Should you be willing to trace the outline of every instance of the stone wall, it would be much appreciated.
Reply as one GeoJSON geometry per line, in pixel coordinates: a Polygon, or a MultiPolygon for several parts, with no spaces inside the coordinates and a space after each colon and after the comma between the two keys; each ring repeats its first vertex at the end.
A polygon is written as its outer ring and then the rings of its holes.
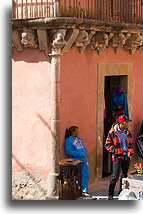
{"type": "Polygon", "coordinates": [[[47,185],[46,180],[44,180],[42,176],[40,171],[37,170],[32,172],[28,169],[24,169],[21,171],[17,171],[13,173],[12,178],[12,200],[45,200],[47,193],[47,185]]]}

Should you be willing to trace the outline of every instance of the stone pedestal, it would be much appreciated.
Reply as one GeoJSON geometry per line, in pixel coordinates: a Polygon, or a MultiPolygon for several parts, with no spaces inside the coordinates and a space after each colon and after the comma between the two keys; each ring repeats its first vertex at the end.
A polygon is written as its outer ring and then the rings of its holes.
{"type": "Polygon", "coordinates": [[[125,188],[129,189],[129,190],[134,192],[137,197],[139,195],[137,194],[141,191],[143,191],[143,176],[136,176],[135,174],[131,174],[127,177],[129,178],[124,178],[123,181],[123,189],[127,189],[125,188]]]}

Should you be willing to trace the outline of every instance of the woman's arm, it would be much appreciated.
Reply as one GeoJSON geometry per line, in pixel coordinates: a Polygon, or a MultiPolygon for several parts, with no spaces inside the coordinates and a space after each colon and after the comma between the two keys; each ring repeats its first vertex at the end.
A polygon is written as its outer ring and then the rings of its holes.
{"type": "Polygon", "coordinates": [[[77,149],[75,146],[73,150],[72,143],[72,142],[67,139],[66,138],[65,145],[66,154],[72,156],[85,157],[86,156],[84,150],[85,149],[77,149]]]}

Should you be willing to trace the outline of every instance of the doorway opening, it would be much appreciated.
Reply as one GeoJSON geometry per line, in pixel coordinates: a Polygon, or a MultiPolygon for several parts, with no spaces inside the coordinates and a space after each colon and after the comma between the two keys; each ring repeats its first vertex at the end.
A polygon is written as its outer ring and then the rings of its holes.
{"type": "Polygon", "coordinates": [[[103,154],[102,171],[102,178],[109,176],[112,172],[112,162],[111,155],[105,148],[105,141],[108,133],[112,125],[112,114],[111,107],[112,93],[119,87],[125,92],[127,93],[128,85],[127,87],[128,80],[128,76],[126,75],[119,75],[115,76],[105,76],[104,83],[104,97],[105,101],[104,110],[104,121],[103,144],[103,154]]]}

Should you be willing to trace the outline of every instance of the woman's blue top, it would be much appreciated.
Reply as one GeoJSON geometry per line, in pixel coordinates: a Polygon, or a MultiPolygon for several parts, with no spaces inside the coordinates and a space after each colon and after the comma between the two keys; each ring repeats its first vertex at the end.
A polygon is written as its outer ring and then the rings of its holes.
{"type": "Polygon", "coordinates": [[[75,138],[71,136],[69,137],[65,140],[65,146],[66,154],[70,156],[71,156],[72,159],[75,159],[80,160],[84,162],[87,162],[86,157],[88,154],[88,152],[84,145],[83,146],[82,139],[79,137],[75,138]]]}
{"type": "Polygon", "coordinates": [[[123,105],[124,107],[124,111],[126,116],[129,117],[128,108],[127,98],[127,94],[125,92],[121,92],[123,93],[119,96],[118,97],[114,91],[112,95],[111,107],[111,111],[112,111],[115,105],[123,105]]]}

